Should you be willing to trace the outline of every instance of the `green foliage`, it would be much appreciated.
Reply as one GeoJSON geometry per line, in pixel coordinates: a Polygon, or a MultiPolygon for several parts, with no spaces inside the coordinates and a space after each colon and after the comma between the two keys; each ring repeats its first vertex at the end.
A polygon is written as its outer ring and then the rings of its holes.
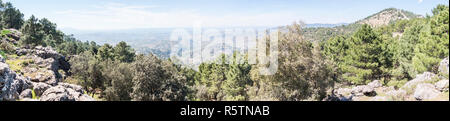
{"type": "Polygon", "coordinates": [[[398,30],[400,31],[404,31],[403,35],[400,39],[396,40],[394,40],[392,44],[393,46],[392,53],[393,51],[393,69],[391,73],[395,78],[400,79],[407,78],[405,79],[410,79],[412,78],[418,73],[414,68],[412,64],[412,59],[414,55],[415,46],[419,41],[420,37],[419,39],[420,34],[426,26],[426,21],[423,20],[425,19],[413,19],[415,20],[406,21],[402,23],[407,23],[407,27],[401,27],[405,30],[398,30]]]}
{"type": "Polygon", "coordinates": [[[15,52],[15,49],[14,45],[8,42],[1,40],[0,41],[0,50],[1,50],[5,53],[6,53],[10,54],[15,52]]]}
{"type": "MultiPolygon", "coordinates": [[[[417,74],[426,71],[437,71],[437,65],[443,58],[448,57],[449,37],[448,28],[449,8],[445,5],[440,5],[434,8],[432,17],[395,21],[388,25],[372,29],[369,25],[353,24],[329,28],[304,28],[298,24],[284,27],[279,33],[278,71],[273,75],[260,75],[260,67],[267,67],[267,64],[249,64],[247,56],[236,53],[228,56],[223,55],[211,63],[202,63],[197,71],[176,65],[170,60],[162,60],[152,55],[136,55],[134,50],[125,42],[121,42],[114,46],[107,44],[100,46],[93,42],[85,42],[78,40],[71,35],[67,35],[57,29],[57,25],[46,18],[40,20],[32,15],[27,21],[23,22],[23,14],[9,3],[3,4],[0,0],[0,28],[9,28],[20,29],[23,35],[19,41],[24,46],[51,46],[64,56],[70,56],[71,74],[65,81],[76,84],[80,84],[94,96],[103,98],[110,101],[124,101],[128,100],[145,101],[182,101],[187,100],[210,101],[278,100],[285,101],[316,100],[322,100],[327,94],[327,90],[334,87],[335,82],[342,81],[354,84],[365,84],[376,79],[383,80],[383,84],[396,87],[400,87],[417,74]],[[100,95],[92,93],[100,90],[100,95]]],[[[6,60],[8,65],[14,70],[18,72],[25,66],[34,61],[16,58],[6,60]]],[[[14,52],[14,44],[2,40],[0,54],[4,57],[14,52]]],[[[3,29],[0,33],[3,39],[12,31],[3,29]]],[[[401,11],[408,18],[417,17],[412,13],[401,11]]],[[[268,50],[277,46],[267,46],[268,50]]],[[[407,89],[408,93],[412,93],[412,89],[407,89]]],[[[267,41],[267,39],[261,39],[257,41],[267,41]]],[[[429,81],[436,82],[437,78],[429,81]]],[[[394,9],[385,9],[391,11],[394,9]]]]}
{"type": "Polygon", "coordinates": [[[95,89],[105,89],[104,85],[104,78],[102,74],[102,67],[100,63],[100,62],[95,59],[93,54],[89,52],[85,52],[82,54],[74,57],[69,61],[71,65],[71,69],[70,71],[73,75],[81,80],[82,80],[81,85],[85,87],[87,89],[91,88],[91,92],[95,89]]]}
{"type": "Polygon", "coordinates": [[[132,93],[133,89],[133,81],[132,83],[133,77],[133,71],[130,67],[131,65],[127,63],[120,63],[114,62],[112,63],[108,63],[108,65],[117,65],[115,66],[106,66],[103,73],[106,81],[105,85],[107,87],[105,91],[105,98],[106,100],[115,101],[124,101],[131,100],[130,94],[132,93]]]}
{"type": "Polygon", "coordinates": [[[43,31],[45,35],[44,38],[45,43],[49,46],[56,47],[64,42],[64,33],[56,29],[57,27],[55,23],[53,23],[47,19],[46,18],[42,18],[44,19],[39,20],[39,22],[42,26],[41,30],[43,31]]]}
{"type": "Polygon", "coordinates": [[[139,101],[181,101],[186,100],[187,87],[185,86],[186,78],[181,75],[177,72],[177,68],[175,67],[173,63],[166,61],[161,61],[156,57],[150,54],[150,55],[138,57],[136,61],[132,65],[134,75],[133,80],[133,90],[131,94],[132,100],[139,101]]]}
{"type": "Polygon", "coordinates": [[[126,44],[128,43],[121,41],[123,42],[118,43],[115,47],[113,51],[114,51],[115,60],[117,60],[121,62],[133,62],[136,55],[135,56],[135,52],[134,49],[130,48],[132,47],[126,44]]]}
{"type": "Polygon", "coordinates": [[[4,37],[8,34],[12,33],[11,32],[10,30],[5,29],[1,31],[1,36],[4,37]]]}
{"type": "Polygon", "coordinates": [[[20,29],[22,26],[24,22],[23,17],[24,15],[9,2],[5,3],[5,4],[0,1],[1,6],[0,7],[1,11],[0,12],[0,28],[5,28],[10,29],[8,28],[20,29]]]}
{"type": "Polygon", "coordinates": [[[332,63],[327,62],[320,51],[318,44],[301,38],[302,34],[301,27],[297,24],[295,24],[284,28],[288,31],[285,33],[280,33],[279,38],[279,49],[280,47],[278,58],[279,62],[278,66],[278,70],[275,75],[272,76],[270,80],[275,83],[275,86],[279,84],[284,90],[284,93],[280,100],[288,100],[295,101],[309,99],[320,100],[326,96],[326,90],[333,86],[335,81],[333,72],[332,63]]]}
{"type": "Polygon", "coordinates": [[[0,55],[4,58],[6,58],[7,57],[5,52],[1,50],[0,51],[0,55]]]}
{"type": "Polygon", "coordinates": [[[337,62],[342,62],[343,57],[346,55],[346,49],[347,51],[350,47],[346,40],[348,40],[344,37],[343,36],[339,36],[332,38],[323,44],[323,52],[328,58],[337,62]]]}
{"type": "Polygon", "coordinates": [[[388,68],[390,65],[390,54],[388,48],[387,42],[384,42],[385,38],[382,37],[368,25],[363,25],[354,35],[347,39],[340,37],[333,38],[329,41],[325,43],[323,49],[325,54],[330,59],[336,62],[343,74],[343,79],[355,84],[365,84],[369,82],[374,79],[380,79],[384,73],[383,68],[388,68]]]}
{"type": "Polygon", "coordinates": [[[443,58],[448,57],[448,42],[449,38],[448,27],[448,6],[444,5],[438,5],[433,11],[433,16],[425,18],[418,18],[407,20],[402,20],[394,22],[388,25],[373,29],[366,25],[364,25],[350,37],[342,36],[336,36],[321,44],[324,55],[330,60],[337,64],[339,69],[338,74],[345,80],[354,84],[365,84],[370,81],[376,79],[385,80],[385,83],[392,86],[396,86],[404,84],[405,80],[409,80],[413,78],[418,74],[427,71],[431,71],[437,73],[437,68],[438,64],[443,58]]]}
{"type": "Polygon", "coordinates": [[[132,47],[128,45],[124,42],[121,42],[114,47],[110,46],[112,45],[106,44],[104,45],[99,48],[97,54],[96,58],[100,60],[101,61],[111,60],[112,61],[126,62],[129,63],[134,61],[136,56],[135,53],[134,49],[130,48],[132,47]]]}
{"type": "Polygon", "coordinates": [[[245,90],[247,86],[251,86],[252,85],[252,81],[249,74],[251,69],[251,65],[247,63],[249,62],[248,61],[236,53],[231,58],[233,59],[229,65],[228,71],[224,74],[226,75],[226,80],[223,82],[222,87],[223,91],[224,89],[224,98],[225,100],[234,101],[241,101],[248,100],[248,98],[245,90]],[[239,62],[243,62],[244,63],[239,63],[239,62]]]}
{"type": "Polygon", "coordinates": [[[20,31],[21,31],[23,35],[20,40],[22,45],[28,45],[32,46],[43,45],[45,44],[43,40],[45,34],[41,29],[42,26],[39,22],[38,24],[38,20],[33,14],[25,23],[21,29],[20,31]]]}
{"type": "Polygon", "coordinates": [[[406,79],[402,80],[392,80],[387,83],[387,86],[398,88],[403,87],[403,85],[407,83],[409,81],[406,79]]]}
{"type": "Polygon", "coordinates": [[[32,93],[32,99],[38,99],[41,98],[37,96],[34,90],[34,88],[31,93],[32,93]]]}

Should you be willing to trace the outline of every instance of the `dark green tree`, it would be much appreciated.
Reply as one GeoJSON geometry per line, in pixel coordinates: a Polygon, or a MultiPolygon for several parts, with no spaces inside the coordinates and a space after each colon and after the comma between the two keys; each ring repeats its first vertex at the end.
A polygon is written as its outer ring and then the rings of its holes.
{"type": "Polygon", "coordinates": [[[21,31],[23,35],[21,38],[21,44],[24,45],[32,45],[30,46],[44,45],[44,44],[43,40],[45,35],[44,31],[41,30],[42,25],[39,23],[37,18],[33,15],[32,15],[25,23],[21,29],[20,31],[21,31]]]}
{"type": "Polygon", "coordinates": [[[114,48],[113,50],[114,52],[114,59],[121,62],[133,62],[135,58],[135,53],[134,49],[130,48],[132,47],[126,44],[128,43],[121,41],[123,42],[118,43],[114,48]]]}
{"type": "Polygon", "coordinates": [[[176,68],[173,63],[166,61],[161,61],[156,57],[150,54],[146,56],[140,57],[133,63],[132,67],[134,71],[133,76],[134,74],[133,81],[133,91],[131,95],[132,100],[139,101],[182,101],[186,100],[187,92],[188,91],[185,83],[187,79],[180,74],[176,68]]]}
{"type": "Polygon", "coordinates": [[[3,12],[2,10],[1,15],[0,23],[1,24],[3,28],[9,28],[20,29],[24,23],[23,17],[25,16],[9,2],[8,2],[4,4],[2,3],[3,12]]]}
{"type": "Polygon", "coordinates": [[[416,46],[414,51],[415,55],[413,58],[413,64],[415,69],[420,73],[427,71],[432,71],[437,72],[437,69],[432,67],[436,67],[441,60],[449,55],[449,7],[445,5],[438,5],[433,11],[433,16],[429,20],[429,27],[424,28],[424,30],[420,35],[419,40],[416,46]]]}

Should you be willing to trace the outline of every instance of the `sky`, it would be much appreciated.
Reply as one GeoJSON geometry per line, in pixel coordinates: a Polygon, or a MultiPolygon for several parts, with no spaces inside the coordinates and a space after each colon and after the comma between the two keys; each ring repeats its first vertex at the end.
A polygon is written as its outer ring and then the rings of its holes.
{"type": "Polygon", "coordinates": [[[422,15],[431,14],[431,10],[439,4],[444,4],[448,5],[448,0],[2,0],[5,2],[10,2],[24,13],[27,19],[32,14],[39,18],[47,18],[57,24],[59,28],[65,29],[88,30],[115,30],[145,28],[166,28],[191,27],[196,23],[200,23],[204,27],[215,27],[270,26],[278,26],[287,25],[297,21],[301,21],[309,24],[316,23],[330,24],[349,23],[359,20],[384,9],[393,7],[410,11],[422,15]]]}

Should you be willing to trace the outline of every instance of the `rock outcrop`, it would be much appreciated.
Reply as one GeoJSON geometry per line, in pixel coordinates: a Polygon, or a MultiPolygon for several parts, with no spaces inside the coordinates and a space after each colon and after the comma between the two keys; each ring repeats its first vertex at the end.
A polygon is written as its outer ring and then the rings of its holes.
{"type": "Polygon", "coordinates": [[[22,59],[22,60],[26,59],[27,60],[31,60],[33,61],[29,63],[28,62],[29,66],[24,67],[24,69],[20,71],[25,75],[29,77],[30,77],[31,81],[36,82],[43,82],[53,86],[56,86],[64,77],[65,73],[67,73],[70,68],[70,64],[66,61],[66,58],[62,55],[53,50],[51,47],[44,47],[38,46],[34,48],[21,48],[16,50],[16,54],[22,57],[18,58],[15,59],[19,60],[22,59]]]}
{"type": "Polygon", "coordinates": [[[0,62],[4,63],[5,61],[5,60],[0,54],[0,62]]]}
{"type": "Polygon", "coordinates": [[[6,35],[11,38],[13,38],[11,39],[18,41],[16,40],[20,40],[20,38],[22,35],[23,34],[19,31],[15,29],[7,29],[11,32],[6,35]]]}
{"type": "Polygon", "coordinates": [[[19,96],[20,99],[31,98],[29,99],[33,98],[33,94],[31,93],[33,93],[31,89],[27,89],[23,91],[22,92],[19,96]]]}
{"type": "Polygon", "coordinates": [[[446,80],[442,80],[438,82],[435,84],[437,89],[441,91],[449,91],[449,81],[447,78],[446,80]]]}
{"type": "Polygon", "coordinates": [[[13,101],[19,98],[20,93],[24,90],[30,88],[32,82],[28,80],[22,76],[17,74],[9,68],[9,66],[3,61],[1,61],[0,64],[0,90],[1,88],[0,95],[0,100],[13,101]]]}
{"type": "Polygon", "coordinates": [[[422,18],[422,16],[418,15],[416,15],[408,11],[393,8],[389,8],[382,11],[357,22],[355,23],[362,24],[367,24],[372,26],[373,27],[378,27],[382,26],[387,25],[392,22],[394,22],[400,20],[407,20],[415,18],[422,18]]]}
{"type": "Polygon", "coordinates": [[[384,87],[380,81],[376,80],[366,85],[362,85],[349,88],[339,88],[333,91],[333,93],[323,100],[328,101],[430,101],[428,100],[435,101],[449,100],[448,95],[449,88],[448,71],[448,57],[440,63],[439,67],[439,71],[440,75],[447,74],[447,76],[440,76],[436,74],[429,72],[425,72],[416,76],[417,77],[409,81],[401,87],[397,89],[393,87],[384,87]]]}
{"type": "Polygon", "coordinates": [[[417,75],[415,79],[411,80],[405,84],[402,88],[406,89],[410,89],[415,88],[418,84],[422,83],[426,83],[424,82],[429,81],[434,79],[438,79],[438,76],[437,75],[430,72],[425,72],[422,74],[417,75]]]}
{"type": "Polygon", "coordinates": [[[39,82],[37,83],[33,83],[33,88],[32,88],[34,91],[36,95],[37,96],[41,96],[47,89],[51,88],[51,86],[45,83],[41,83],[39,82]]]}
{"type": "Polygon", "coordinates": [[[84,94],[82,90],[77,90],[73,88],[67,88],[72,86],[67,86],[59,85],[57,86],[56,86],[46,90],[43,94],[40,99],[40,101],[94,101],[94,99],[84,94]]]}

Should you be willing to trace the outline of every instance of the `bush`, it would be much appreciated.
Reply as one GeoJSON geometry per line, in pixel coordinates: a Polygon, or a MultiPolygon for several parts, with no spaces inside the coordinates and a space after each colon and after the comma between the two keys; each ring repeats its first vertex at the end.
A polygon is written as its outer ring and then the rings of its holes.
{"type": "Polygon", "coordinates": [[[397,80],[399,81],[395,80],[392,80],[387,83],[387,86],[391,87],[400,88],[409,81],[407,80],[409,79],[406,79],[402,80],[397,80]]]}
{"type": "Polygon", "coordinates": [[[106,81],[105,99],[111,101],[124,101],[131,100],[131,94],[133,90],[133,81],[132,83],[133,77],[133,69],[130,68],[130,64],[126,63],[122,63],[114,62],[110,64],[113,65],[118,65],[116,66],[106,66],[103,73],[105,77],[106,81]]]}
{"type": "Polygon", "coordinates": [[[138,57],[138,59],[132,64],[131,68],[133,68],[133,90],[131,94],[132,100],[139,101],[182,101],[186,100],[187,93],[186,78],[180,74],[179,74],[177,69],[174,64],[168,61],[161,61],[156,57],[150,54],[150,55],[138,57]]]}

